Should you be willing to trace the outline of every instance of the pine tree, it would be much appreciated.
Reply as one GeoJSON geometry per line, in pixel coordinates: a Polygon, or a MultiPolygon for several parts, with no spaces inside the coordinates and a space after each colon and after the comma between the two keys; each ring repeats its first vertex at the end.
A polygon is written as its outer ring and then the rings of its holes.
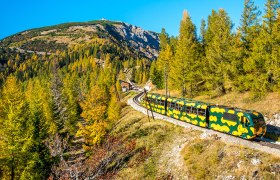
{"type": "Polygon", "coordinates": [[[265,5],[265,15],[263,16],[264,20],[263,24],[265,31],[269,34],[273,33],[272,32],[272,31],[274,24],[275,20],[276,22],[277,12],[278,7],[279,9],[279,4],[278,0],[267,0],[266,4],[265,5]]]}
{"type": "Polygon", "coordinates": [[[253,0],[244,0],[244,8],[241,20],[241,25],[239,29],[241,33],[241,38],[244,44],[244,47],[246,51],[250,51],[250,49],[253,39],[257,36],[259,23],[259,18],[258,18],[261,13],[258,9],[258,7],[254,5],[254,4],[253,0]]]}

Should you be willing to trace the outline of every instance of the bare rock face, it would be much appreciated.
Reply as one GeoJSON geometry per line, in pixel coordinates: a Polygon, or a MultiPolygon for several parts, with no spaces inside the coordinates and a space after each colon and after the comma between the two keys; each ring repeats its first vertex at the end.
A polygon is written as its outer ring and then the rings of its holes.
{"type": "Polygon", "coordinates": [[[267,124],[268,129],[267,130],[268,132],[272,132],[276,134],[280,135],[280,113],[277,113],[275,114],[268,118],[269,117],[265,117],[265,120],[267,124]]]}
{"type": "Polygon", "coordinates": [[[142,53],[147,57],[151,59],[155,59],[158,55],[159,51],[159,39],[158,34],[150,31],[146,31],[139,27],[125,23],[121,23],[123,24],[116,24],[110,29],[120,36],[118,38],[122,41],[128,42],[129,46],[133,47],[134,49],[138,50],[139,53],[142,53]]]}

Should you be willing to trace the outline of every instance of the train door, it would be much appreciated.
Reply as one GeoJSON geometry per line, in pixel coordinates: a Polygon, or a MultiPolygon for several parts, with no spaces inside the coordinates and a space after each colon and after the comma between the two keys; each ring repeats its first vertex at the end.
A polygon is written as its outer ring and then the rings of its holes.
{"type": "Polygon", "coordinates": [[[165,111],[164,115],[167,115],[167,97],[164,101],[164,113],[165,111]]]}
{"type": "Polygon", "coordinates": [[[206,109],[206,127],[209,128],[209,116],[210,112],[209,114],[210,110],[210,106],[209,105],[206,109]]]}
{"type": "Polygon", "coordinates": [[[248,130],[247,130],[249,125],[249,121],[246,117],[242,116],[241,118],[240,125],[238,127],[238,131],[242,133],[243,134],[248,132],[248,130]]]}

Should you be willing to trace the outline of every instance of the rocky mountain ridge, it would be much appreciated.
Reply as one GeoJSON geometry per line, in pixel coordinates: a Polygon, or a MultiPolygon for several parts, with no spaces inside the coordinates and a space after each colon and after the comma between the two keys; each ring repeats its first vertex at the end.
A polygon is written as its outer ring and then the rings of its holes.
{"type": "Polygon", "coordinates": [[[136,54],[141,58],[147,58],[151,60],[155,59],[158,55],[159,51],[159,38],[157,33],[151,31],[147,31],[139,27],[121,22],[116,22],[105,20],[99,20],[97,21],[92,21],[81,23],[68,23],[52,26],[28,30],[16,34],[5,38],[0,41],[0,47],[5,48],[9,47],[10,49],[22,52],[37,52],[54,53],[58,50],[63,51],[69,47],[78,44],[90,43],[97,39],[104,39],[115,44],[121,48],[127,48],[136,54]]]}

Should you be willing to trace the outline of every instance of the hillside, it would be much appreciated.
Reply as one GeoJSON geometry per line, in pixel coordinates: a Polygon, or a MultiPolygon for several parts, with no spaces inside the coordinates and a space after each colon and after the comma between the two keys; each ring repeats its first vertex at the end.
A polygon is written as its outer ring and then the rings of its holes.
{"type": "Polygon", "coordinates": [[[54,53],[58,50],[63,51],[72,46],[78,44],[83,44],[92,42],[97,39],[105,39],[117,45],[121,48],[127,48],[137,56],[140,57],[144,57],[150,59],[154,59],[158,56],[159,48],[159,41],[158,34],[150,31],[143,30],[142,28],[132,25],[126,23],[103,20],[96,21],[67,23],[52,26],[33,29],[24,31],[0,40],[0,48],[9,48],[16,51],[23,52],[36,52],[40,54],[49,53],[49,54],[54,53]]]}
{"type": "Polygon", "coordinates": [[[138,179],[233,179],[250,179],[254,178],[267,179],[275,179],[280,178],[279,173],[279,157],[253,150],[247,148],[225,143],[220,140],[196,130],[184,128],[175,125],[158,119],[150,119],[145,115],[133,109],[129,106],[125,106],[122,111],[121,118],[110,133],[110,137],[105,141],[104,146],[95,149],[94,153],[99,155],[91,157],[86,163],[89,170],[84,172],[89,176],[99,179],[138,179]]]}
{"type": "Polygon", "coordinates": [[[131,69],[139,82],[145,82],[148,78],[151,61],[158,56],[159,46],[159,38],[157,33],[147,31],[135,26],[124,23],[103,20],[83,23],[70,23],[24,31],[1,40],[0,45],[0,165],[0,179],[48,179],[73,178],[73,172],[76,177],[81,177],[84,172],[80,168],[92,167],[84,162],[97,156],[94,152],[95,148],[102,146],[105,141],[110,140],[109,134],[119,120],[122,107],[120,100],[122,96],[119,80],[124,79],[126,69],[131,69]]]}

